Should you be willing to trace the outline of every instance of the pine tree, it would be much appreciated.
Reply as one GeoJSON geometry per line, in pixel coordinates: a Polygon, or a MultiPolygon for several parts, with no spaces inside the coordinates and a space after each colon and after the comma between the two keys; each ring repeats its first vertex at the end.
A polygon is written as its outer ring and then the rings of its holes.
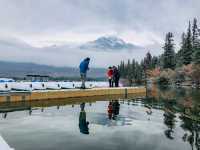
{"type": "Polygon", "coordinates": [[[158,60],[159,62],[158,57],[154,56],[153,56],[152,61],[152,68],[155,69],[158,65],[158,60]]]}
{"type": "Polygon", "coordinates": [[[142,69],[143,64],[138,64],[140,63],[136,62],[135,67],[136,67],[136,71],[134,72],[136,72],[135,77],[135,79],[137,83],[141,83],[143,78],[143,67],[142,69]]]}
{"type": "Polygon", "coordinates": [[[132,69],[131,75],[133,76],[131,76],[134,81],[135,79],[136,69],[135,64],[136,62],[133,58],[131,65],[131,71],[132,69]]]}
{"type": "Polygon", "coordinates": [[[146,58],[145,56],[144,61],[145,69],[152,69],[152,57],[149,51],[146,55],[146,58]]]}
{"type": "Polygon", "coordinates": [[[195,49],[194,56],[194,63],[196,64],[200,64],[200,46],[199,44],[198,48],[195,49]]]}
{"type": "Polygon", "coordinates": [[[197,24],[197,19],[195,18],[193,22],[193,26],[192,28],[193,34],[192,38],[193,50],[193,62],[196,64],[200,64],[200,45],[199,30],[197,24]]]}
{"type": "Polygon", "coordinates": [[[118,66],[120,74],[123,79],[125,76],[125,66],[124,61],[121,61],[119,67],[118,66]]]}
{"type": "Polygon", "coordinates": [[[183,53],[185,50],[185,46],[186,36],[184,32],[181,37],[182,41],[181,39],[181,47],[179,51],[177,52],[176,57],[176,61],[177,61],[176,65],[177,67],[181,67],[183,65],[183,61],[184,57],[183,59],[183,53]]]}
{"type": "Polygon", "coordinates": [[[162,54],[158,56],[158,65],[157,66],[161,68],[163,68],[164,64],[163,66],[164,58],[164,54],[162,54]]]}
{"type": "Polygon", "coordinates": [[[198,37],[198,40],[196,41],[198,41],[196,46],[194,50],[193,59],[193,61],[195,64],[199,64],[200,66],[200,37],[198,37]]]}
{"type": "Polygon", "coordinates": [[[131,82],[132,78],[132,74],[131,76],[132,72],[132,68],[131,65],[130,60],[128,60],[127,67],[127,77],[130,82],[131,82]]]}
{"type": "Polygon", "coordinates": [[[168,33],[167,33],[165,41],[165,44],[163,48],[164,48],[164,53],[163,58],[164,56],[163,63],[163,68],[169,68],[174,69],[175,67],[175,56],[174,45],[173,40],[174,42],[173,38],[173,34],[170,32],[168,33]]]}
{"type": "Polygon", "coordinates": [[[186,65],[191,63],[192,61],[193,48],[192,47],[192,38],[191,29],[191,25],[189,21],[189,26],[187,32],[187,34],[185,40],[183,52],[183,64],[185,64],[186,65]]]}
{"type": "Polygon", "coordinates": [[[198,31],[197,20],[195,17],[193,21],[192,32],[192,45],[194,49],[198,46],[198,40],[199,32],[198,31]]]}

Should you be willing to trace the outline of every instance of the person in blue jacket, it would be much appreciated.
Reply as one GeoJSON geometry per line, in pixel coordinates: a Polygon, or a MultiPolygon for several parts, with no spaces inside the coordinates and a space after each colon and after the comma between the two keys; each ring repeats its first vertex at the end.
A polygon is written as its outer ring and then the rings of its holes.
{"type": "Polygon", "coordinates": [[[79,66],[81,79],[82,83],[81,88],[85,89],[85,84],[87,72],[89,70],[89,66],[90,58],[88,57],[86,58],[81,62],[79,66]]]}

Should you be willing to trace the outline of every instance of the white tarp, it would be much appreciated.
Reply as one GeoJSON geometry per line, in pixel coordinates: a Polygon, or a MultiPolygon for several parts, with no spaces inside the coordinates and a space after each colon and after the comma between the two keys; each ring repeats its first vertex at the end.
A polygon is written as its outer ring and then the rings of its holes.
{"type": "Polygon", "coordinates": [[[0,82],[15,82],[13,79],[5,78],[0,78],[0,82]]]}

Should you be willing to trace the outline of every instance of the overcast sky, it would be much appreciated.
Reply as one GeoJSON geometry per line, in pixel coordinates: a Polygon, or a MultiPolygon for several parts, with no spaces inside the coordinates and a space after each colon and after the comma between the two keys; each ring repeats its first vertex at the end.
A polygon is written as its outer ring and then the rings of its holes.
{"type": "MultiPolygon", "coordinates": [[[[177,45],[179,43],[180,35],[186,28],[189,20],[192,20],[195,16],[200,20],[199,16],[200,12],[200,0],[0,0],[0,39],[6,41],[25,42],[33,47],[44,47],[52,45],[60,45],[68,43],[82,43],[93,40],[101,36],[108,35],[114,35],[134,44],[139,45],[148,49],[154,54],[161,52],[159,48],[162,45],[165,34],[170,31],[174,33],[177,45]]],[[[17,58],[8,56],[8,51],[2,59],[11,59],[19,61],[24,61],[17,54],[13,54],[17,58]]],[[[43,58],[46,64],[51,64],[47,58],[43,58]]],[[[65,61],[64,60],[55,65],[64,65],[65,61]]],[[[98,62],[102,59],[98,57],[100,60],[93,66],[102,66],[98,62]]],[[[0,50],[2,55],[4,51],[0,50]]],[[[31,56],[34,52],[34,50],[30,54],[31,56]]],[[[70,55],[70,52],[65,51],[70,55]]]]}

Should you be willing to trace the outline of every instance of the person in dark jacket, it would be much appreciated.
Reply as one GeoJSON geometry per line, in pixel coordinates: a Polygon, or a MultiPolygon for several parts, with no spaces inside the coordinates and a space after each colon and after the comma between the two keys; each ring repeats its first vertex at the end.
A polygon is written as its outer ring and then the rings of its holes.
{"type": "Polygon", "coordinates": [[[81,79],[82,83],[81,88],[85,89],[85,84],[87,72],[89,70],[89,66],[90,58],[88,57],[86,58],[81,62],[79,66],[81,79]]]}
{"type": "Polygon", "coordinates": [[[115,87],[119,87],[119,83],[120,75],[119,71],[116,66],[113,66],[113,78],[115,85],[115,87]]]}

